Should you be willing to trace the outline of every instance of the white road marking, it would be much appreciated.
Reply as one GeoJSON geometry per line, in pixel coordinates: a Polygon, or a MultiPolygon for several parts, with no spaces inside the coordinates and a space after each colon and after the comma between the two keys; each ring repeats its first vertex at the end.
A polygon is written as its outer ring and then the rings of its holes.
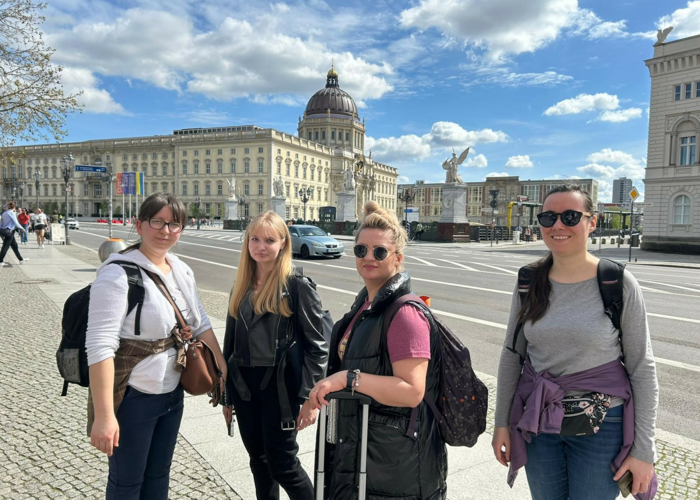
{"type": "Polygon", "coordinates": [[[684,369],[697,372],[700,372],[700,366],[691,365],[686,363],[666,359],[657,357],[655,357],[655,362],[684,369]]]}
{"type": "Polygon", "coordinates": [[[200,262],[217,266],[233,269],[239,269],[235,266],[214,262],[208,260],[197,258],[182,254],[173,252],[174,254],[180,258],[183,258],[200,262]]]}
{"type": "Polygon", "coordinates": [[[492,265],[480,263],[476,263],[474,264],[480,265],[498,270],[512,275],[516,275],[516,277],[518,273],[515,271],[492,265]]]}
{"type": "Polygon", "coordinates": [[[647,316],[652,316],[661,318],[674,320],[679,321],[695,323],[700,324],[700,320],[693,319],[673,316],[647,312],[647,316]]]}
{"type": "Polygon", "coordinates": [[[476,272],[480,272],[479,270],[456,262],[443,259],[436,259],[438,260],[466,269],[470,271],[476,272]]]}
{"type": "Polygon", "coordinates": [[[697,295],[693,295],[674,292],[672,292],[664,290],[655,289],[648,287],[640,285],[640,288],[645,291],[656,293],[671,295],[686,297],[690,297],[697,298],[697,295]]]}
{"type": "Polygon", "coordinates": [[[405,255],[405,257],[414,259],[426,265],[433,267],[438,267],[436,264],[432,263],[420,258],[413,256],[409,255],[405,255]]]}
{"type": "Polygon", "coordinates": [[[696,288],[690,288],[677,285],[675,285],[667,283],[648,280],[642,279],[638,279],[637,281],[650,283],[681,289],[700,293],[700,290],[696,288]]]}
{"type": "MultiPolygon", "coordinates": [[[[210,245],[194,243],[192,242],[187,242],[180,240],[176,244],[176,246],[181,244],[195,246],[205,247],[205,248],[222,250],[227,251],[236,252],[240,253],[242,250],[222,247],[218,247],[210,245]]],[[[107,239],[108,237],[103,235],[82,231],[81,234],[85,234],[107,239]]]]}

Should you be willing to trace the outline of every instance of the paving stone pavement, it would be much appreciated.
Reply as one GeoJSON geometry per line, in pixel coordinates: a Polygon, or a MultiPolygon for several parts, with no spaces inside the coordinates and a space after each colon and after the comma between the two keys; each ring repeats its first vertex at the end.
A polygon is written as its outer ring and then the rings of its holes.
{"type": "MultiPolygon", "coordinates": [[[[61,311],[34,285],[17,283],[26,278],[19,266],[1,269],[0,287],[6,291],[0,313],[0,337],[6,345],[0,351],[0,418],[3,430],[0,434],[0,499],[33,499],[104,498],[107,473],[107,458],[91,446],[85,434],[87,390],[79,387],[70,387],[67,397],[61,397],[62,381],[55,367],[55,352],[60,340],[60,325],[61,311]]],[[[170,486],[172,499],[241,499],[185,439],[180,436],[173,461],[170,486]]]]}
{"type": "MultiPolygon", "coordinates": [[[[0,482],[0,499],[89,498],[103,497],[107,468],[104,456],[92,448],[84,435],[86,391],[73,387],[66,398],[60,398],[61,380],[55,369],[54,354],[60,338],[60,310],[49,301],[42,301],[43,293],[37,286],[16,283],[26,278],[19,266],[1,269],[0,286],[8,290],[0,314],[0,338],[6,341],[21,332],[23,341],[11,349],[0,350],[0,376],[5,383],[0,386],[0,422],[6,432],[0,434],[0,473],[4,473],[0,482]],[[42,308],[36,304],[48,304],[42,308]]],[[[700,500],[700,449],[698,441],[685,446],[685,439],[676,435],[672,440],[657,439],[659,458],[656,467],[659,478],[658,500],[700,500]]],[[[182,436],[176,449],[171,477],[171,498],[240,498],[222,478],[182,436]]],[[[224,319],[228,300],[226,294],[200,291],[200,297],[209,315],[224,319]]],[[[100,265],[95,252],[77,246],[56,246],[58,250],[92,265],[100,265]]],[[[486,433],[492,434],[496,385],[496,379],[487,375],[484,380],[491,394],[486,433]]],[[[451,498],[457,498],[457,490],[452,490],[451,498]]],[[[488,434],[481,439],[491,440],[488,434]]]]}

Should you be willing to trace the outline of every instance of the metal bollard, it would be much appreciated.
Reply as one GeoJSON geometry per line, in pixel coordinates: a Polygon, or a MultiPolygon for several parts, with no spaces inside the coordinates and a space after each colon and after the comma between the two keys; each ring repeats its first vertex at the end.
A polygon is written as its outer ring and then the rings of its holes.
{"type": "Polygon", "coordinates": [[[126,248],[127,246],[123,239],[116,238],[110,238],[101,244],[98,251],[98,255],[101,261],[103,262],[109,258],[112,253],[116,253],[126,248]]]}

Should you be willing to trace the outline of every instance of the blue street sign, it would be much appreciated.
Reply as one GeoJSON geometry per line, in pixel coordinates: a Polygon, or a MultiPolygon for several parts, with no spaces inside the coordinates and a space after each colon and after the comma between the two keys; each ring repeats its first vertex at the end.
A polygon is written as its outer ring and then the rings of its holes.
{"type": "Polygon", "coordinates": [[[75,171],[80,172],[93,172],[106,173],[107,171],[107,167],[102,166],[88,165],[75,165],[75,171]]]}

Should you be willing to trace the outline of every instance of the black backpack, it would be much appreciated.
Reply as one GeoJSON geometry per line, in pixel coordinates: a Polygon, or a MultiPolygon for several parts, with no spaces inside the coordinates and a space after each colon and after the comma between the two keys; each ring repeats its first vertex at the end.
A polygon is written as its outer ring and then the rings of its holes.
{"type": "MultiPolygon", "coordinates": [[[[424,400],[428,404],[436,419],[444,441],[451,446],[464,446],[471,447],[475,445],[479,435],[485,432],[488,403],[488,389],[482,381],[478,379],[472,368],[469,350],[456,336],[452,331],[437,318],[417,295],[407,294],[397,299],[388,306],[384,314],[382,335],[386,338],[391,321],[402,305],[409,302],[422,310],[431,325],[431,331],[437,331],[441,353],[440,377],[437,403],[426,393],[424,400]]],[[[418,410],[414,408],[412,413],[407,435],[413,437],[418,410]]]]}
{"type": "MultiPolygon", "coordinates": [[[[56,354],[56,359],[59,372],[64,380],[62,396],[66,396],[69,383],[74,383],[84,387],[89,387],[89,370],[85,346],[91,285],[88,285],[69,296],[64,305],[62,320],[62,338],[56,354]]],[[[137,306],[135,322],[135,335],[140,335],[140,315],[145,296],[145,291],[139,265],[126,261],[113,261],[109,264],[117,264],[125,270],[129,286],[127,315],[137,306]]]]}
{"type": "MultiPolygon", "coordinates": [[[[620,341],[622,336],[621,317],[623,309],[623,275],[626,264],[601,257],[598,264],[597,273],[597,279],[600,293],[603,301],[605,312],[619,333],[620,341]]],[[[519,268],[518,277],[518,289],[521,301],[527,293],[534,276],[534,268],[527,266],[519,268]]],[[[520,336],[523,324],[519,321],[514,332],[512,344],[508,350],[519,355],[521,364],[525,362],[526,340],[520,336]]]]}

